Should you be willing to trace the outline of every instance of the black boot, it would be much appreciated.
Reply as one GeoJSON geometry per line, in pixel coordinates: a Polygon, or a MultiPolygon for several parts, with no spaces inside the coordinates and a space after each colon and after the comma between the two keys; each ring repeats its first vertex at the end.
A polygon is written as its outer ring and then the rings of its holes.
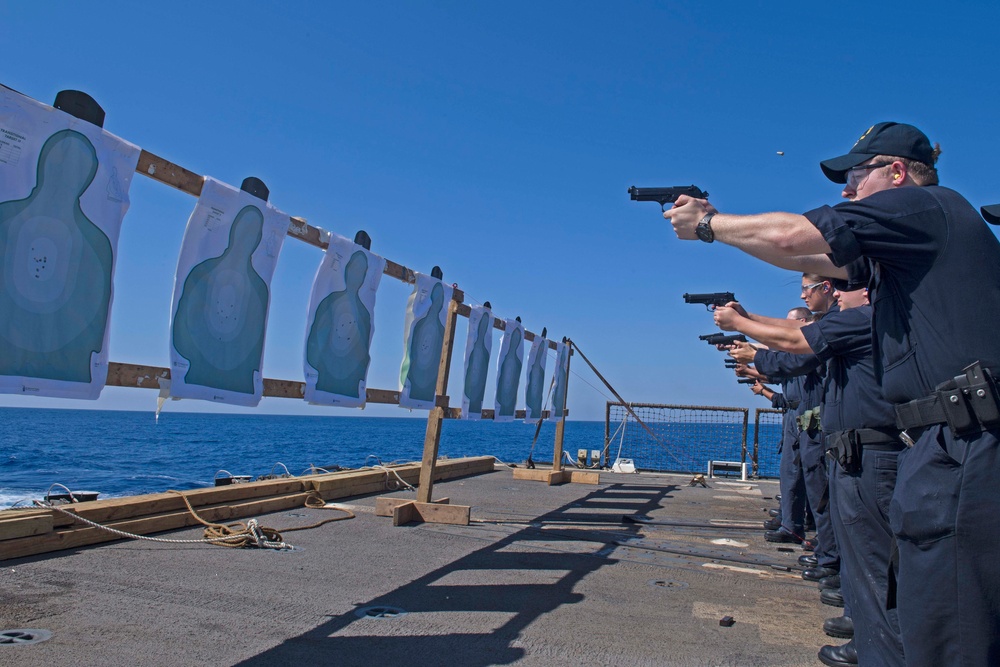
{"type": "Polygon", "coordinates": [[[831,667],[849,667],[858,664],[858,657],[852,640],[846,644],[839,646],[826,645],[821,648],[817,656],[821,662],[831,667]]]}
{"type": "Polygon", "coordinates": [[[823,604],[843,608],[844,606],[844,599],[840,590],[824,589],[820,591],[820,600],[823,604]]]}
{"type": "Polygon", "coordinates": [[[853,622],[850,617],[842,616],[826,619],[823,625],[823,629],[826,634],[832,637],[848,639],[852,639],[854,634],[853,622]]]}

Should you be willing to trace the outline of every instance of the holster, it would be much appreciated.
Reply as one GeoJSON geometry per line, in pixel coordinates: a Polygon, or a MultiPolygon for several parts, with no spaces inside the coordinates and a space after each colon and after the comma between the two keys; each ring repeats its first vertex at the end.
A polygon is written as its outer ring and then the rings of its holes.
{"type": "Polygon", "coordinates": [[[800,415],[796,417],[796,421],[799,427],[800,431],[818,431],[821,429],[820,414],[820,407],[816,407],[805,411],[800,415]]]}
{"type": "Polygon", "coordinates": [[[827,439],[827,448],[845,472],[852,473],[860,472],[862,468],[863,445],[857,431],[853,430],[847,430],[831,433],[827,439]]]}
{"type": "Polygon", "coordinates": [[[989,369],[984,369],[978,361],[964,369],[965,373],[943,383],[937,387],[935,392],[947,423],[954,434],[961,435],[983,431],[1000,425],[1000,402],[997,395],[996,382],[989,369]]]}

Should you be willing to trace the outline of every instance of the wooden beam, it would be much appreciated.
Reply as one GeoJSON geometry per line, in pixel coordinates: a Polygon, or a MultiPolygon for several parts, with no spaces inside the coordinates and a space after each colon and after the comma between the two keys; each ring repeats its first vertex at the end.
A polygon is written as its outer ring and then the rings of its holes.
{"type": "MultiPolygon", "coordinates": [[[[447,399],[443,405],[436,399],[436,406],[429,412],[421,467],[417,500],[422,503],[431,503],[435,470],[437,460],[442,424],[447,409],[447,399]]],[[[439,364],[435,394],[438,399],[446,397],[456,329],[458,302],[453,300],[449,302],[439,364]]]]}
{"type": "MultiPolygon", "coordinates": [[[[364,469],[198,489],[183,493],[201,517],[210,521],[221,522],[301,506],[308,490],[316,490],[326,500],[378,493],[386,490],[386,470],[364,469]]],[[[10,539],[0,540],[0,561],[9,559],[122,539],[109,532],[81,524],[66,514],[49,509],[23,510],[42,519],[29,529],[22,521],[21,510],[0,511],[0,535],[11,535],[10,539]],[[16,531],[31,533],[20,537],[13,536],[16,531]],[[49,530],[40,532],[47,525],[49,530]]],[[[171,492],[77,503],[62,507],[84,518],[128,532],[143,535],[195,525],[182,497],[171,492]]],[[[494,471],[494,462],[491,456],[444,460],[435,468],[435,481],[494,471]]],[[[391,468],[411,483],[416,482],[421,470],[417,463],[391,468]]]]}
{"type": "Polygon", "coordinates": [[[160,389],[159,379],[170,379],[170,372],[168,368],[122,363],[110,361],[108,365],[108,371],[106,386],[135,387],[139,388],[160,389]]]}
{"type": "MultiPolygon", "coordinates": [[[[124,363],[111,361],[108,365],[108,376],[106,386],[134,387],[139,388],[160,389],[159,379],[170,379],[171,375],[169,368],[124,363]]],[[[306,384],[300,381],[263,378],[263,396],[273,398],[289,398],[303,400],[306,384]]],[[[398,404],[400,391],[370,388],[366,391],[366,401],[375,404],[398,404]]]]}
{"type": "Polygon", "coordinates": [[[556,426],[553,459],[553,469],[558,470],[562,470],[562,457],[566,417],[566,407],[568,396],[568,388],[570,376],[570,363],[572,356],[572,347],[570,347],[570,353],[567,357],[566,372],[566,386],[563,393],[563,402],[561,407],[562,415],[557,422],[556,426]]]}
{"type": "Polygon", "coordinates": [[[458,525],[470,525],[470,506],[465,506],[434,503],[425,503],[417,501],[408,501],[395,506],[392,510],[393,526],[399,526],[413,522],[458,525]]]}
{"type": "MultiPolygon", "coordinates": [[[[376,505],[375,512],[376,516],[388,517],[393,515],[393,510],[400,505],[414,502],[412,498],[386,497],[380,497],[376,499],[376,505]]],[[[450,504],[450,499],[446,497],[432,501],[436,504],[450,504]]]]}
{"type": "Polygon", "coordinates": [[[136,172],[146,176],[196,197],[200,196],[204,184],[205,178],[155,155],[145,150],[141,150],[136,172]]]}
{"type": "MultiPolygon", "coordinates": [[[[8,559],[120,540],[122,537],[104,530],[75,522],[71,527],[55,530],[46,534],[0,542],[0,560],[8,559]]],[[[305,492],[252,500],[247,502],[200,508],[197,513],[206,521],[224,523],[243,517],[303,506],[306,496],[305,492]]],[[[135,535],[144,535],[200,525],[186,508],[181,511],[106,523],[102,525],[135,535]]]]}
{"type": "Polygon", "coordinates": [[[595,471],[571,470],[563,470],[564,481],[572,483],[578,483],[596,485],[600,483],[600,474],[595,471]]]}
{"type": "MultiPolygon", "coordinates": [[[[471,306],[461,303],[457,311],[458,315],[468,318],[471,314],[471,306]]],[[[495,317],[493,319],[493,328],[503,331],[506,330],[505,320],[495,317]]],[[[527,330],[524,330],[524,339],[527,341],[533,341],[538,335],[527,330]]],[[[557,342],[548,339],[547,344],[548,349],[557,349],[557,342]]]]}
{"type": "Polygon", "coordinates": [[[551,486],[566,483],[578,483],[595,485],[600,483],[600,476],[598,472],[577,470],[554,470],[524,469],[518,468],[513,470],[513,479],[525,481],[541,481],[551,486]]]}
{"type": "Polygon", "coordinates": [[[6,540],[49,533],[54,529],[52,512],[48,510],[14,509],[0,513],[4,520],[0,524],[0,540],[6,540]]]}
{"type": "MultiPolygon", "coordinates": [[[[206,178],[147,151],[141,150],[136,172],[196,197],[200,196],[206,178]]],[[[290,220],[287,235],[322,249],[326,249],[329,245],[327,232],[320,228],[309,225],[305,218],[290,216],[290,220]]],[[[386,259],[384,274],[410,284],[415,282],[414,272],[406,267],[386,259]]],[[[460,289],[454,288],[454,299],[459,302],[464,301],[464,294],[460,289]]]]}
{"type": "Polygon", "coordinates": [[[538,469],[527,469],[517,468],[513,470],[513,479],[528,481],[541,481],[549,485],[561,483],[562,479],[562,471],[538,469]]]}

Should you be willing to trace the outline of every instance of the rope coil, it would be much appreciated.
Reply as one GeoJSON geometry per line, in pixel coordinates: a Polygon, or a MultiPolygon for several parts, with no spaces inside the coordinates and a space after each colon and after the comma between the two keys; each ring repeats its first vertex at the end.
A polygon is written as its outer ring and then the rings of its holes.
{"type": "MultiPolygon", "coordinates": [[[[226,525],[206,521],[197,514],[187,498],[182,492],[171,490],[167,492],[181,496],[191,515],[205,527],[203,539],[183,539],[161,538],[140,535],[112,528],[83,517],[76,513],[45,501],[34,500],[35,507],[54,510],[92,527],[129,539],[174,544],[211,544],[230,547],[254,547],[281,550],[291,550],[293,546],[283,541],[281,534],[278,530],[260,525],[257,519],[250,519],[245,523],[238,522],[226,525]]],[[[355,514],[346,508],[328,505],[316,491],[312,490],[307,493],[304,503],[305,507],[313,509],[333,509],[344,513],[344,515],[331,518],[309,525],[285,529],[285,532],[315,528],[331,522],[355,518],[355,514]]]]}

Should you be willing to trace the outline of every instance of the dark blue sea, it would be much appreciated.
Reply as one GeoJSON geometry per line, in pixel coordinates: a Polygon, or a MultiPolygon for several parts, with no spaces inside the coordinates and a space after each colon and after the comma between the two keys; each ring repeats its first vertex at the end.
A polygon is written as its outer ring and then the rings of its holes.
{"type": "MultiPolygon", "coordinates": [[[[0,508],[43,496],[53,484],[61,484],[74,491],[99,491],[102,498],[213,486],[221,470],[233,475],[304,474],[311,466],[355,468],[380,463],[420,461],[427,421],[419,418],[388,418],[243,415],[165,412],[158,419],[148,412],[0,408],[0,508]]],[[[491,455],[505,462],[522,464],[530,454],[536,426],[517,422],[469,421],[445,420],[438,455],[452,457],[491,455]]],[[[604,422],[567,421],[563,450],[575,457],[578,449],[601,450],[604,446],[604,422]]],[[[539,462],[552,460],[555,423],[544,423],[532,458],[539,462]]],[[[703,461],[693,461],[691,470],[704,471],[703,461]]],[[[645,467],[642,458],[638,450],[633,455],[638,466],[645,467]]],[[[620,456],[630,456],[627,443],[620,456]]],[[[617,455],[617,443],[611,449],[612,459],[617,455]]]]}
{"type": "MultiPolygon", "coordinates": [[[[298,476],[311,466],[355,468],[380,463],[420,461],[427,421],[419,418],[389,418],[241,415],[165,412],[157,419],[150,412],[0,408],[0,508],[26,498],[40,498],[55,482],[74,490],[100,491],[101,498],[212,486],[220,469],[235,475],[257,476],[287,471],[298,476]]],[[[492,455],[506,462],[524,462],[530,453],[536,426],[520,422],[504,423],[445,420],[438,454],[449,457],[492,455]]],[[[564,449],[575,455],[577,449],[602,449],[604,434],[603,422],[567,422],[564,449]]],[[[533,457],[537,461],[552,461],[555,422],[544,423],[533,457]]]]}

